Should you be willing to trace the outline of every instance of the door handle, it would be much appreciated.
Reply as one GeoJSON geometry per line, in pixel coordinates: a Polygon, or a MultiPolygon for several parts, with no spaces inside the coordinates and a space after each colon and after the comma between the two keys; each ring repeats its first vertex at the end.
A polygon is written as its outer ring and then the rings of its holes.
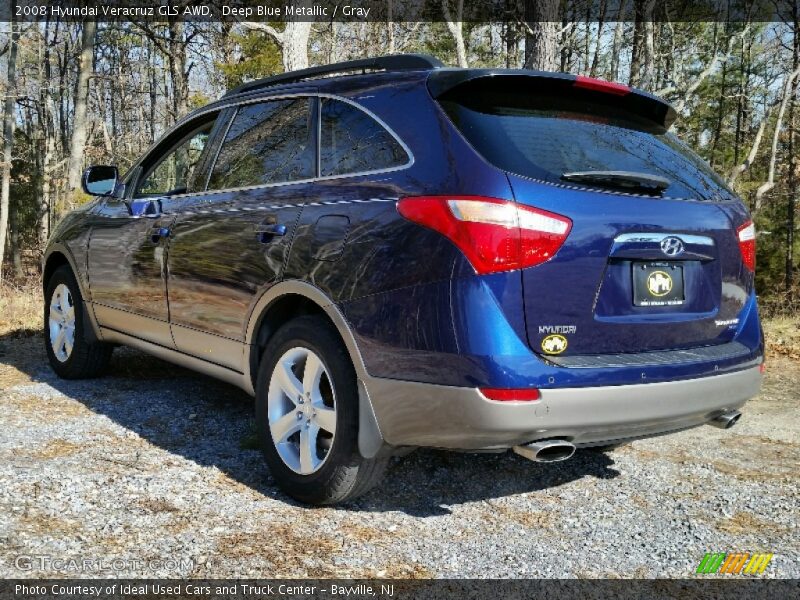
{"type": "Polygon", "coordinates": [[[158,226],[154,226],[151,231],[151,240],[153,244],[158,244],[161,239],[169,237],[171,232],[170,228],[158,226]]]}
{"type": "Polygon", "coordinates": [[[284,224],[272,224],[260,226],[255,232],[260,243],[269,243],[275,237],[285,236],[287,232],[287,226],[284,224]]]}

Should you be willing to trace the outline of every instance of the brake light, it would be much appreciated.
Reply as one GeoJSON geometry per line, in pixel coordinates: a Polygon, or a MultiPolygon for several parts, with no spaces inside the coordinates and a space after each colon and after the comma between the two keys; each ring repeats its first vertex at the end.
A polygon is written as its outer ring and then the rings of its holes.
{"type": "Polygon", "coordinates": [[[573,84],[575,87],[593,90],[620,96],[624,96],[630,93],[631,89],[627,85],[584,76],[577,76],[573,84]]]}
{"type": "Polygon", "coordinates": [[[533,401],[538,400],[541,396],[539,390],[535,388],[513,389],[487,388],[480,388],[479,390],[487,399],[495,401],[533,401]]]}
{"type": "Polygon", "coordinates": [[[429,196],[403,198],[397,203],[398,212],[407,219],[436,231],[448,238],[463,252],[478,275],[531,267],[549,260],[565,242],[572,225],[571,220],[561,215],[499,199],[471,196],[429,196]]]}
{"type": "Polygon", "coordinates": [[[737,234],[740,250],[744,264],[750,271],[755,272],[756,254],[755,228],[752,220],[749,220],[737,229],[737,234]]]}

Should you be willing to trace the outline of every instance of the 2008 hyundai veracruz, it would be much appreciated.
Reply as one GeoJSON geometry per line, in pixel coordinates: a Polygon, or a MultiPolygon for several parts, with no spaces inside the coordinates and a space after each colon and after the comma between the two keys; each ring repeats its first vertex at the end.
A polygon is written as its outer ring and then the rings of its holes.
{"type": "Polygon", "coordinates": [[[577,447],[604,447],[702,424],[733,425],[744,402],[759,391],[764,346],[754,291],[755,231],[745,206],[703,162],[667,131],[676,112],[660,99],[626,86],[567,74],[513,70],[450,69],[427,55],[398,55],[305,70],[246,84],[182,120],[119,180],[115,167],[93,166],[84,173],[84,189],[97,198],[65,217],[53,233],[44,261],[46,349],[53,369],[67,379],[101,374],[115,345],[128,345],[242,387],[255,396],[257,423],[266,460],[277,483],[290,495],[308,503],[342,502],[366,491],[379,480],[390,456],[421,446],[482,451],[510,449],[535,460],[567,459],[577,447]]]}

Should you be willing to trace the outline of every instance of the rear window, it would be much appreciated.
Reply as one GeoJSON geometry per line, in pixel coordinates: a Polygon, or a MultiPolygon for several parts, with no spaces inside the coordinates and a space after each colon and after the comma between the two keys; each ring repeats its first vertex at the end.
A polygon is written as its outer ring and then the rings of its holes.
{"type": "MultiPolygon", "coordinates": [[[[565,173],[587,171],[630,171],[655,175],[669,179],[670,185],[662,192],[666,196],[710,200],[727,200],[735,197],[711,168],[676,137],[657,124],[614,106],[615,96],[579,90],[558,93],[534,89],[522,89],[495,81],[489,84],[459,86],[438,100],[454,124],[485,159],[503,170],[524,176],[556,183],[567,183],[560,178],[565,173]]],[[[569,182],[569,185],[597,188],[597,185],[569,182]]]]}

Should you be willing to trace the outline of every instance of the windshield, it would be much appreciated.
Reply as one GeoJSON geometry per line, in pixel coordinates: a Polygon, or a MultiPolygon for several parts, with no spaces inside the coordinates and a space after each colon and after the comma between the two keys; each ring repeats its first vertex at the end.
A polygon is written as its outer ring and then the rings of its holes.
{"type": "MultiPolygon", "coordinates": [[[[670,183],[663,191],[664,196],[706,200],[726,200],[736,198],[710,167],[675,136],[661,126],[613,105],[613,97],[606,103],[597,102],[597,94],[589,98],[578,90],[556,93],[508,89],[493,82],[490,89],[470,89],[468,93],[459,93],[457,87],[440,99],[440,103],[455,125],[482,156],[501,169],[524,176],[563,184],[562,174],[592,171],[623,171],[647,174],[667,179],[670,183]]],[[[597,182],[585,181],[570,181],[569,185],[595,188],[600,187],[597,182]]]]}

